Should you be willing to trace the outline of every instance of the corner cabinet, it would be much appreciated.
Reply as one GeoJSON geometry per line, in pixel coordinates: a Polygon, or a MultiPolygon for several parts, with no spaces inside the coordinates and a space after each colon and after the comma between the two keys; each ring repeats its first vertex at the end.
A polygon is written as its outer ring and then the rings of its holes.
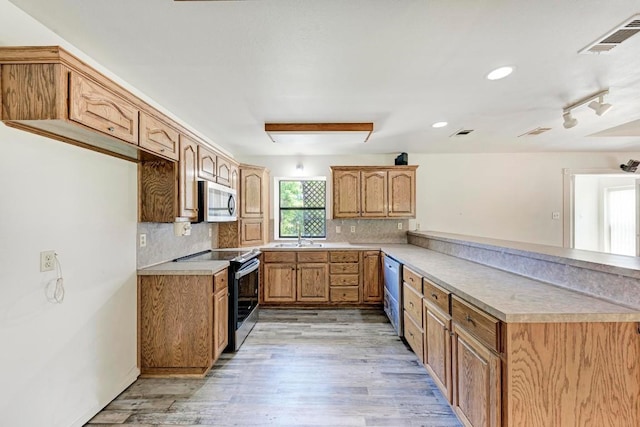
{"type": "Polygon", "coordinates": [[[161,377],[186,376],[203,377],[226,347],[228,342],[228,293],[227,268],[213,275],[138,275],[138,357],[142,377],[161,377]]]}
{"type": "Polygon", "coordinates": [[[416,170],[418,166],[332,166],[333,198],[333,218],[415,218],[416,170]]]}
{"type": "Polygon", "coordinates": [[[218,246],[222,248],[228,247],[257,246],[265,244],[269,241],[268,231],[269,223],[269,170],[263,167],[241,164],[239,168],[232,165],[230,169],[229,178],[230,185],[239,187],[238,200],[238,222],[219,223],[218,246]]]}

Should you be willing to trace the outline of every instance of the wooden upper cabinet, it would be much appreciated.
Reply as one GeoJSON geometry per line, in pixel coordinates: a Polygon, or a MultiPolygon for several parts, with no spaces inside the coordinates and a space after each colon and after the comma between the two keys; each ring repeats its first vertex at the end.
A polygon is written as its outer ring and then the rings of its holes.
{"type": "Polygon", "coordinates": [[[333,184],[333,218],[340,218],[415,218],[415,174],[416,166],[332,166],[333,184]]]}
{"type": "Polygon", "coordinates": [[[217,158],[216,154],[212,151],[206,148],[199,144],[198,149],[198,177],[202,179],[207,180],[214,182],[216,181],[217,171],[217,158]]]}
{"type": "Polygon", "coordinates": [[[179,156],[179,132],[164,122],[156,118],[145,112],[140,112],[140,125],[139,146],[160,155],[177,161],[179,156]]]}
{"type": "Polygon", "coordinates": [[[224,157],[218,156],[217,159],[217,175],[216,179],[217,183],[222,184],[220,185],[230,186],[231,176],[231,164],[230,160],[224,157]]]}
{"type": "Polygon", "coordinates": [[[195,141],[181,134],[180,139],[180,174],[179,178],[180,186],[180,216],[189,218],[191,221],[197,220],[198,212],[198,191],[197,187],[198,163],[198,154],[197,156],[198,145],[195,141]]]}
{"type": "Polygon", "coordinates": [[[263,191],[263,187],[265,184],[263,181],[263,169],[242,168],[240,172],[241,182],[241,190],[240,203],[241,207],[240,214],[241,218],[260,218],[264,217],[264,202],[263,198],[268,196],[263,191]]]}
{"type": "Polygon", "coordinates": [[[416,191],[415,186],[415,170],[403,170],[399,171],[388,171],[388,195],[389,193],[388,214],[389,217],[415,217],[415,195],[416,191]]]}
{"type": "Polygon", "coordinates": [[[356,170],[352,171],[335,171],[333,174],[333,218],[348,218],[360,216],[360,172],[356,170]]]}
{"type": "Polygon", "coordinates": [[[231,188],[236,190],[236,192],[239,188],[240,173],[238,164],[234,163],[236,162],[231,162],[230,167],[230,186],[231,188]]]}
{"type": "Polygon", "coordinates": [[[387,216],[387,171],[374,171],[372,172],[361,172],[361,203],[362,205],[361,216],[366,217],[383,217],[387,216]]]}
{"type": "Polygon", "coordinates": [[[98,84],[78,74],[72,72],[70,77],[69,98],[69,116],[71,120],[130,143],[138,145],[138,118],[139,110],[132,104],[107,90],[98,84]]]}

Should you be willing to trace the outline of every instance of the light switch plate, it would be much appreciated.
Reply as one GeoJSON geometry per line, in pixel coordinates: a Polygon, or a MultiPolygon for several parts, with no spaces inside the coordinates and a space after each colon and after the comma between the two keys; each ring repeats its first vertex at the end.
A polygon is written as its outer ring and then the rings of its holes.
{"type": "Polygon", "coordinates": [[[336,229],[336,234],[340,234],[341,232],[341,226],[336,226],[335,231],[336,229]]]}

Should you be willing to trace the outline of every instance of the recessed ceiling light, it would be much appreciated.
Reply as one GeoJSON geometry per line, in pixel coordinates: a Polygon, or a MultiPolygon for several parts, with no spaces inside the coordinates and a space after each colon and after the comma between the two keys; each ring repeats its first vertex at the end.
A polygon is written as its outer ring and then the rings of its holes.
{"type": "Polygon", "coordinates": [[[492,71],[487,75],[487,79],[492,80],[498,80],[506,77],[512,73],[513,71],[513,67],[507,66],[503,67],[501,67],[496,69],[492,71]]]}
{"type": "Polygon", "coordinates": [[[437,122],[433,124],[432,125],[433,128],[440,128],[444,127],[448,125],[448,122],[444,121],[440,121],[442,122],[437,122]]]}

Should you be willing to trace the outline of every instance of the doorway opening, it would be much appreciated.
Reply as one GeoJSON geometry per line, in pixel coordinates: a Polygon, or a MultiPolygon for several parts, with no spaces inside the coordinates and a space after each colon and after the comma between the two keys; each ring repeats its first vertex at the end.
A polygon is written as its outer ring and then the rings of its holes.
{"type": "Polygon", "coordinates": [[[622,174],[618,171],[588,170],[565,170],[565,230],[564,247],[631,256],[640,256],[640,208],[640,179],[631,174],[622,174]]]}

